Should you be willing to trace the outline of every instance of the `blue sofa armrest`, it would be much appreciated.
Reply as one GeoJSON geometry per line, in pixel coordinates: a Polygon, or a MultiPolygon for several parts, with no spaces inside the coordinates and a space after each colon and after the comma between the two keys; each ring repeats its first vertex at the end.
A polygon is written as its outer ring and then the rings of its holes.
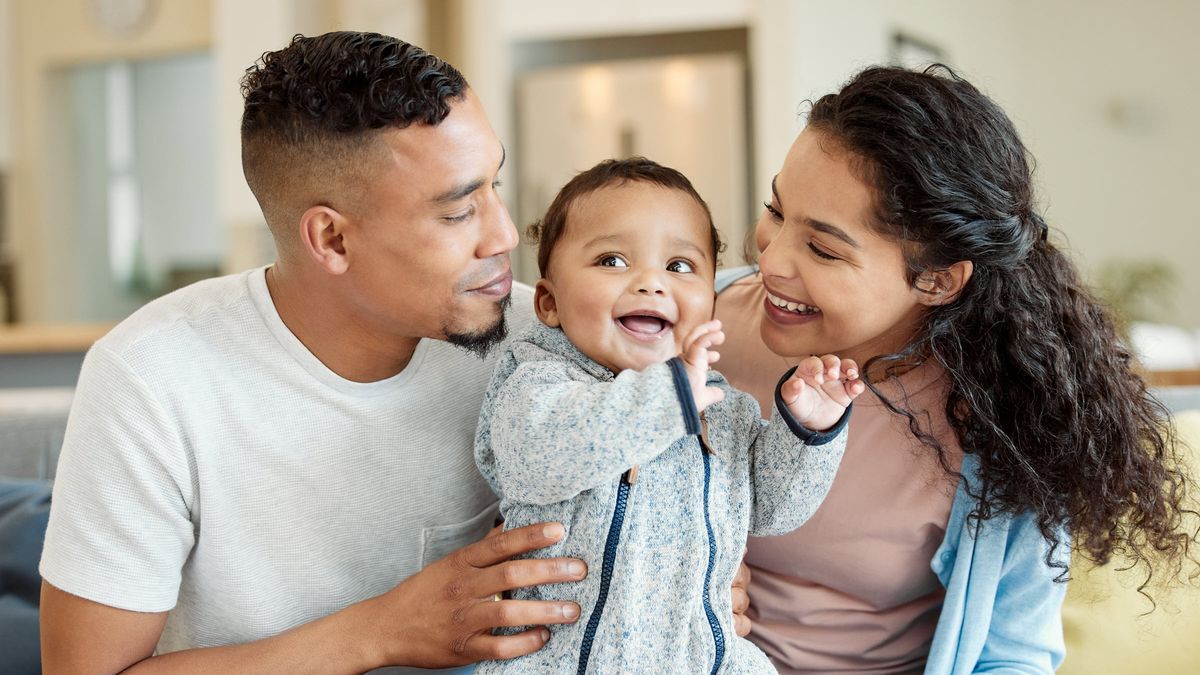
{"type": "Polygon", "coordinates": [[[49,481],[0,478],[0,659],[4,660],[4,673],[40,673],[40,652],[38,622],[38,607],[41,581],[38,567],[49,515],[51,490],[49,481]]]}

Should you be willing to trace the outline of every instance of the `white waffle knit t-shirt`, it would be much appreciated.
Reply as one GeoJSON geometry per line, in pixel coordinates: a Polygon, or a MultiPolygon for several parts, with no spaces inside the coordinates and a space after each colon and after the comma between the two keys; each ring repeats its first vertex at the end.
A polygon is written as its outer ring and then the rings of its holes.
{"type": "MultiPolygon", "coordinates": [[[[485,535],[496,516],[495,498],[476,470],[472,450],[476,419],[494,363],[440,341],[422,340],[403,372],[373,384],[347,381],[326,368],[283,324],[270,298],[263,268],[196,284],[148,304],[95,344],[86,357],[72,409],[53,493],[52,510],[40,570],[46,581],[69,593],[117,608],[145,612],[170,612],[157,652],[245,642],[270,636],[385,592],[442,555],[485,535]]],[[[531,290],[515,285],[509,330],[522,328],[532,320],[531,290]]]]}

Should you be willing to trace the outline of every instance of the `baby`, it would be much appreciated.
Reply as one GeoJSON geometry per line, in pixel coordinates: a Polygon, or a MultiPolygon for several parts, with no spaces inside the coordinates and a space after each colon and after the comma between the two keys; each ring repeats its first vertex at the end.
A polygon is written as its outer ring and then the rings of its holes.
{"type": "Polygon", "coordinates": [[[829,489],[843,454],[849,403],[865,388],[852,361],[812,356],[783,377],[776,391],[776,413],[770,425],[762,420],[757,402],[708,369],[724,336],[713,316],[716,259],[721,246],[707,206],[684,175],[645,159],[607,160],[570,180],[531,233],[538,239],[541,279],[535,287],[535,310],[541,322],[515,337],[500,360],[484,401],[474,449],[480,470],[500,497],[506,529],[549,520],[564,523],[568,535],[555,546],[534,552],[535,557],[579,557],[590,565],[585,582],[517,590],[515,599],[577,600],[583,612],[576,624],[551,627],[551,641],[539,651],[514,660],[481,663],[476,672],[709,673],[776,672],[763,652],[733,632],[730,590],[748,537],[792,532],[815,512],[829,489]]]}

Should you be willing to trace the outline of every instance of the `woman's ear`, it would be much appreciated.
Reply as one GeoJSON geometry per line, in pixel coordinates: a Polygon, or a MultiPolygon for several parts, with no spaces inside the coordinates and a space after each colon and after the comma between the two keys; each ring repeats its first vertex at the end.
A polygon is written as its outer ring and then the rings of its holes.
{"type": "Polygon", "coordinates": [[[545,278],[541,278],[536,284],[534,290],[534,300],[535,312],[541,322],[549,327],[560,327],[556,303],[551,282],[545,278]]]}
{"type": "Polygon", "coordinates": [[[970,260],[957,262],[945,269],[923,272],[919,275],[914,285],[918,296],[918,302],[927,306],[939,306],[947,304],[955,300],[969,281],[973,273],[973,264],[970,260]]]}
{"type": "Polygon", "coordinates": [[[348,269],[349,263],[344,238],[345,232],[348,228],[348,222],[342,214],[335,210],[326,206],[312,206],[302,214],[299,225],[299,231],[302,249],[319,265],[331,274],[342,274],[348,269]]]}

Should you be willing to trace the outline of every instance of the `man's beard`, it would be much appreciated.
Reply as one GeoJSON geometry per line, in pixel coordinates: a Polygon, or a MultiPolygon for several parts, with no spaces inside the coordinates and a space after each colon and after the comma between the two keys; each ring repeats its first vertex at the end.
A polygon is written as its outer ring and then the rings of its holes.
{"type": "Polygon", "coordinates": [[[485,358],[492,348],[502,342],[507,336],[508,332],[505,313],[511,303],[511,293],[499,302],[500,315],[494,324],[480,330],[468,332],[452,332],[448,326],[443,328],[447,341],[451,344],[464,349],[474,354],[480,358],[485,358]]]}

